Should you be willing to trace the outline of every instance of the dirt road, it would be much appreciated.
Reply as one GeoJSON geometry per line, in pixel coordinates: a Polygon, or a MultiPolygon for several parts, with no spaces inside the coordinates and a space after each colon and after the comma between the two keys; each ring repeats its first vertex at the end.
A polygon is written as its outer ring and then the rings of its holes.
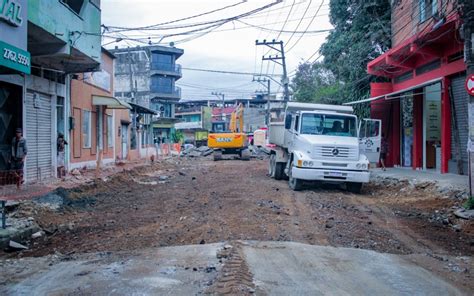
{"type": "Polygon", "coordinates": [[[3,253],[2,257],[29,256],[41,256],[56,253],[71,255],[88,252],[130,251],[163,246],[201,244],[239,240],[276,241],[291,241],[317,245],[369,249],[379,252],[405,255],[410,260],[444,278],[465,291],[474,290],[471,257],[474,253],[474,223],[464,220],[458,220],[447,214],[450,208],[461,202],[437,196],[429,187],[408,188],[405,184],[369,184],[360,195],[351,194],[336,186],[310,187],[301,192],[292,192],[285,181],[276,181],[266,176],[266,161],[254,160],[247,162],[229,160],[214,162],[209,159],[181,159],[123,172],[108,179],[94,184],[57,192],[68,203],[57,211],[28,204],[21,205],[18,215],[33,216],[48,235],[32,243],[30,250],[12,254],[3,253]]]}

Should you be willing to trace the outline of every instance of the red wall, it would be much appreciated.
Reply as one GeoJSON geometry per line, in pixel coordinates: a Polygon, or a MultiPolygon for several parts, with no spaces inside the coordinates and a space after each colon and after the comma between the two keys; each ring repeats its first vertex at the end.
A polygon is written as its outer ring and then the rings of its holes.
{"type": "MultiPolygon", "coordinates": [[[[382,120],[382,134],[384,134],[386,138],[388,146],[386,158],[386,166],[391,167],[400,163],[400,109],[398,100],[393,100],[387,101],[383,98],[371,102],[371,118],[382,120]]],[[[392,84],[388,82],[389,83],[371,83],[371,97],[380,96],[392,92],[392,84]]]]}

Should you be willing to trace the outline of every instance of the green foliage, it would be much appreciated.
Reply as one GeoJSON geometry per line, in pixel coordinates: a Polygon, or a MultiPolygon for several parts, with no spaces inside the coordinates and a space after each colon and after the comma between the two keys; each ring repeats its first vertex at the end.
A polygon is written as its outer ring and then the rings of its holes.
{"type": "Polygon", "coordinates": [[[468,210],[474,209],[474,197],[470,196],[472,197],[469,197],[463,205],[464,208],[468,210]]]}
{"type": "Polygon", "coordinates": [[[184,133],[180,130],[176,130],[173,135],[173,142],[176,143],[183,143],[184,141],[184,133]]]}
{"type": "Polygon", "coordinates": [[[293,90],[295,100],[304,102],[341,103],[369,97],[369,83],[375,79],[366,73],[367,63],[389,49],[391,40],[391,30],[390,19],[391,13],[389,0],[330,0],[330,20],[334,28],[320,48],[320,52],[324,57],[323,62],[312,65],[308,63],[300,64],[291,85],[293,90]]]}

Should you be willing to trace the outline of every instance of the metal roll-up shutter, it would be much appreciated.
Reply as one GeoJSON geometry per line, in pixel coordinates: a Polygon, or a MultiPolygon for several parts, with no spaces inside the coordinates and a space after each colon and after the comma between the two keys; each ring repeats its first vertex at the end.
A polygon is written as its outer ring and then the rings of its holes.
{"type": "Polygon", "coordinates": [[[52,104],[51,97],[43,94],[28,92],[26,98],[26,136],[28,148],[28,154],[26,164],[26,175],[28,182],[39,181],[51,178],[53,173],[52,166],[52,153],[53,149],[52,140],[52,104]]]}
{"type": "MultiPolygon", "coordinates": [[[[463,161],[465,171],[463,172],[467,174],[468,155],[467,154],[468,130],[468,102],[469,98],[464,85],[466,77],[465,75],[452,78],[452,88],[454,100],[457,124],[459,132],[460,139],[461,157],[463,161]]],[[[451,143],[452,151],[452,160],[456,162],[457,149],[456,142],[454,138],[454,122],[451,126],[452,132],[452,139],[451,143]]]]}

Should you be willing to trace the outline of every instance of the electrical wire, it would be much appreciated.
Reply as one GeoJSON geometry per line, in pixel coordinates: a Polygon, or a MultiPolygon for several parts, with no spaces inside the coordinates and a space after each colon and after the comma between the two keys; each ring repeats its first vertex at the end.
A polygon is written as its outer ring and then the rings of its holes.
{"type": "Polygon", "coordinates": [[[213,10],[203,13],[175,20],[162,23],[160,23],[143,27],[129,28],[124,27],[108,26],[104,26],[109,29],[128,30],[142,30],[146,29],[153,28],[165,25],[179,22],[191,19],[200,17],[206,15],[212,14],[216,12],[225,10],[231,8],[232,8],[247,2],[248,1],[240,1],[240,2],[222,7],[217,9],[213,10]]]}
{"type": "MultiPolygon", "coordinates": [[[[319,12],[321,8],[324,3],[324,0],[322,0],[322,1],[315,14],[309,23],[305,30],[306,32],[310,29],[309,28],[315,19],[319,12]]],[[[301,40],[305,33],[299,36],[299,37],[296,41],[290,48],[286,50],[286,53],[289,53],[298,43],[301,40]]],[[[288,46],[288,42],[286,45],[288,46]]]]}
{"type": "MultiPolygon", "coordinates": [[[[258,73],[246,72],[228,71],[220,70],[206,69],[194,68],[182,67],[183,70],[196,71],[205,72],[218,73],[227,74],[242,75],[255,76],[259,76],[259,74],[258,73]]],[[[275,76],[282,76],[280,75],[272,75],[275,76]]]]}

